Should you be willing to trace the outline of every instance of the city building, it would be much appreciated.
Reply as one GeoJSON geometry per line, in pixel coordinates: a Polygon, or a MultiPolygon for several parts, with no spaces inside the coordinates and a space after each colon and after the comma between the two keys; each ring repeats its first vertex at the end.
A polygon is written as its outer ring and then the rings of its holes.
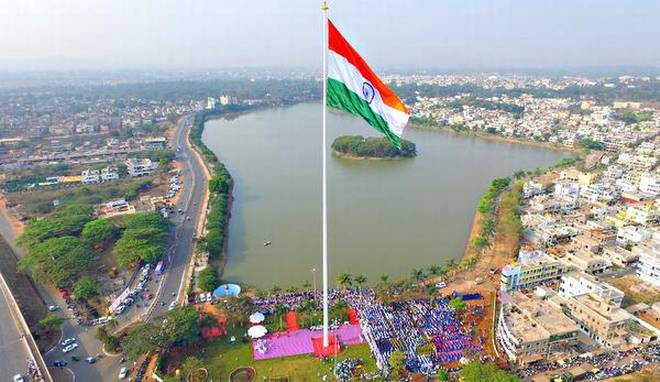
{"type": "Polygon", "coordinates": [[[528,296],[520,292],[514,292],[504,298],[500,311],[496,333],[497,342],[511,361],[523,364],[546,358],[552,353],[564,351],[577,341],[579,330],[578,326],[562,312],[561,308],[547,302],[547,296],[553,292],[543,288],[538,288],[537,292],[528,296]]]}
{"type": "Polygon", "coordinates": [[[148,138],[144,139],[144,149],[147,150],[161,150],[166,148],[167,143],[167,139],[164,137],[156,137],[152,138],[148,138]]]}
{"type": "Polygon", "coordinates": [[[501,271],[500,289],[507,291],[515,291],[529,289],[537,286],[545,282],[559,279],[561,275],[566,269],[563,264],[539,250],[533,250],[530,246],[520,250],[517,262],[505,266],[501,271]]]}
{"type": "Polygon", "coordinates": [[[150,176],[158,165],[147,158],[143,159],[129,158],[126,162],[128,174],[132,177],[150,176]]]}
{"type": "Polygon", "coordinates": [[[584,250],[577,250],[573,251],[568,251],[565,256],[561,259],[567,267],[574,267],[589,274],[595,274],[602,273],[610,269],[612,265],[609,260],[592,252],[584,250]]]}
{"type": "Polygon", "coordinates": [[[620,307],[625,293],[607,284],[599,281],[596,277],[583,273],[572,272],[563,276],[559,289],[559,296],[563,298],[562,306],[566,314],[575,321],[583,332],[603,346],[609,348],[617,348],[625,343],[627,332],[626,328],[631,321],[631,317],[629,313],[620,307]]]}
{"type": "Polygon", "coordinates": [[[637,273],[642,281],[654,286],[660,287],[660,242],[654,239],[653,241],[635,246],[631,252],[638,256],[639,260],[637,266],[637,273]]]}

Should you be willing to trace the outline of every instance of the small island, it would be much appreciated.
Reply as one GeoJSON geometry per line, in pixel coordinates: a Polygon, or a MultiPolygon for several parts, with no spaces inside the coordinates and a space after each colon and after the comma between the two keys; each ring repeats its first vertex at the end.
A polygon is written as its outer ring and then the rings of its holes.
{"type": "Polygon", "coordinates": [[[335,139],[331,146],[335,155],[342,157],[353,159],[386,159],[411,158],[416,156],[416,147],[414,143],[401,139],[401,148],[400,150],[389,142],[388,138],[382,137],[343,136],[340,136],[335,139]]]}

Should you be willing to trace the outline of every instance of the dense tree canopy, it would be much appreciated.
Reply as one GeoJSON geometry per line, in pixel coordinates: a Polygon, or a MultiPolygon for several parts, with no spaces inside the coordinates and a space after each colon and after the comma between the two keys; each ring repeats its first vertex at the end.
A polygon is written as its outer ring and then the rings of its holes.
{"type": "Polygon", "coordinates": [[[82,238],[93,244],[102,243],[111,240],[115,238],[118,232],[117,228],[110,220],[106,219],[97,219],[89,222],[85,224],[82,230],[81,237],[82,238]]]}
{"type": "Polygon", "coordinates": [[[213,267],[207,267],[199,272],[198,279],[198,287],[204,291],[212,291],[220,285],[220,281],[219,276],[217,270],[213,267]]]}
{"type": "Polygon", "coordinates": [[[117,259],[118,264],[124,268],[136,265],[140,260],[149,263],[153,263],[166,253],[169,237],[169,233],[170,223],[160,215],[155,213],[142,213],[138,214],[128,215],[123,221],[125,229],[121,237],[115,244],[113,251],[117,259]]]}
{"type": "Polygon", "coordinates": [[[485,381],[500,382],[516,382],[521,380],[515,376],[510,374],[505,371],[498,368],[495,364],[490,362],[483,364],[478,361],[473,361],[463,367],[459,374],[460,380],[466,382],[481,382],[485,381]]]}
{"type": "Polygon", "coordinates": [[[193,343],[199,339],[199,323],[200,315],[195,309],[190,306],[186,306],[169,311],[159,319],[142,324],[125,336],[122,340],[122,348],[129,359],[134,359],[140,355],[170,345],[179,344],[183,345],[193,343]]]}
{"type": "Polygon", "coordinates": [[[97,282],[92,278],[88,276],[84,276],[74,283],[73,288],[73,293],[76,298],[86,300],[99,294],[99,286],[97,282]]]}
{"type": "Polygon", "coordinates": [[[61,237],[51,238],[39,243],[33,245],[25,256],[18,261],[18,269],[21,271],[32,270],[33,277],[39,282],[60,287],[69,287],[83,275],[87,273],[97,259],[96,253],[90,248],[87,242],[78,238],[70,236],[63,236],[61,237]]]}
{"type": "Polygon", "coordinates": [[[75,236],[79,235],[83,228],[91,219],[90,215],[91,211],[87,206],[69,206],[66,208],[59,208],[51,215],[31,223],[26,227],[24,233],[18,238],[17,244],[25,249],[29,249],[36,244],[50,238],[65,236],[75,236]]]}
{"type": "Polygon", "coordinates": [[[336,138],[332,144],[332,149],[336,152],[356,157],[379,158],[416,157],[416,147],[414,143],[406,140],[401,140],[402,147],[400,150],[389,142],[389,140],[383,137],[379,137],[345,136],[341,136],[336,138]]]}

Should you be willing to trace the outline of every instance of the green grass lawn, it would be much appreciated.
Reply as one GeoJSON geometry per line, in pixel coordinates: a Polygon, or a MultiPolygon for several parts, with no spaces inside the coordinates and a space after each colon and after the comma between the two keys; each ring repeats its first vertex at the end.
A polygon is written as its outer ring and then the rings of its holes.
{"type": "MultiPolygon", "coordinates": [[[[311,355],[304,355],[268,360],[254,361],[250,343],[244,343],[228,344],[225,338],[215,341],[209,342],[204,355],[204,362],[207,366],[210,374],[210,379],[217,381],[227,381],[230,373],[238,367],[253,367],[256,372],[256,381],[263,381],[265,377],[279,377],[288,376],[293,382],[304,381],[321,381],[323,375],[328,375],[328,381],[335,380],[332,372],[333,360],[327,362],[321,361],[311,355]]],[[[367,344],[362,344],[344,348],[336,360],[341,360],[345,358],[361,358],[365,364],[364,373],[373,372],[377,370],[375,362],[371,355],[370,350],[367,344]]],[[[240,338],[240,334],[235,337],[240,338]]]]}

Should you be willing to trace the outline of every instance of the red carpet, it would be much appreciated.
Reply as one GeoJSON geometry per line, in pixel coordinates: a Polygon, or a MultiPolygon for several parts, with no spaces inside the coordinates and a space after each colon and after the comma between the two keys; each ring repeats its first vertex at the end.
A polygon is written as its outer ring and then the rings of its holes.
{"type": "Polygon", "coordinates": [[[340,353],[340,348],[339,343],[336,335],[332,335],[327,339],[329,340],[328,347],[323,348],[323,337],[312,338],[312,342],[314,351],[314,355],[319,358],[331,356],[340,353]]]}

